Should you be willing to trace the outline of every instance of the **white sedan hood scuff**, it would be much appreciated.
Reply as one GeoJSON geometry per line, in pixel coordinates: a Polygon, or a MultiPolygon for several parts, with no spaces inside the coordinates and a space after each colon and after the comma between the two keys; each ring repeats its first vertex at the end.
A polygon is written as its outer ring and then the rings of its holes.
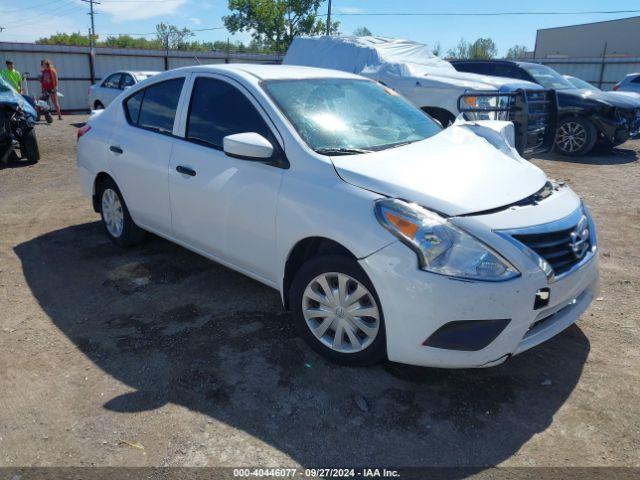
{"type": "Polygon", "coordinates": [[[348,183],[386,196],[404,199],[450,216],[454,216],[494,209],[514,203],[535,193],[545,185],[547,178],[544,172],[524,159],[512,157],[498,150],[487,141],[464,126],[452,126],[431,138],[405,146],[368,154],[337,156],[331,157],[339,176],[348,183]]]}

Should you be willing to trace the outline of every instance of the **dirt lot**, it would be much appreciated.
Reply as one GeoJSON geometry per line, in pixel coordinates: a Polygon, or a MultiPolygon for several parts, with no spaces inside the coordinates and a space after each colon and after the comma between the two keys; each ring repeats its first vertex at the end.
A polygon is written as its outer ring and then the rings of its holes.
{"type": "Polygon", "coordinates": [[[390,364],[364,369],[339,368],[320,359],[298,339],[275,291],[156,237],[130,252],[118,249],[106,239],[86,198],[82,197],[75,179],[75,129],[82,116],[71,116],[50,126],[37,126],[43,160],[38,165],[0,169],[0,466],[150,465],[269,466],[393,465],[640,466],[640,199],[640,142],[629,142],[619,149],[574,161],[552,157],[534,161],[555,178],[565,180],[587,200],[599,226],[603,292],[580,321],[555,339],[494,369],[453,371],[413,368],[390,364]]]}

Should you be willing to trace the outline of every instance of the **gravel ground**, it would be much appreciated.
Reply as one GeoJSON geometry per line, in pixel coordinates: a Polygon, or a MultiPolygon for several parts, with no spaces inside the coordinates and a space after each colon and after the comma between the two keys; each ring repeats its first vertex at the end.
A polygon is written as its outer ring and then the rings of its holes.
{"type": "Polygon", "coordinates": [[[307,466],[374,465],[415,466],[431,465],[586,466],[640,466],[640,336],[639,332],[640,240],[640,142],[630,142],[611,152],[602,152],[577,161],[552,156],[534,161],[552,176],[569,182],[588,202],[599,226],[603,292],[579,322],[552,340],[500,366],[484,370],[446,371],[388,364],[364,369],[339,368],[320,359],[297,337],[275,291],[156,237],[129,252],[118,249],[106,239],[86,198],[82,197],[75,179],[75,131],[84,116],[67,116],[63,121],[37,126],[43,159],[36,165],[0,169],[0,466],[307,466]]]}

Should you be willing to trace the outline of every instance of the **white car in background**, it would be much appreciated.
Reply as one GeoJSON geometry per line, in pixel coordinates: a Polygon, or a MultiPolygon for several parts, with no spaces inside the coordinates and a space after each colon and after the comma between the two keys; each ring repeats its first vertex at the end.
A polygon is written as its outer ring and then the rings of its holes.
{"type": "Polygon", "coordinates": [[[159,73],[156,71],[118,71],[108,75],[99,82],[93,85],[89,89],[89,105],[91,110],[98,110],[103,109],[111,103],[115,97],[124,90],[133,86],[143,80],[159,73]]]}
{"type": "Polygon", "coordinates": [[[597,87],[580,78],[569,75],[564,75],[562,76],[578,89],[589,90],[601,93],[612,98],[618,98],[623,97],[637,101],[637,108],[640,108],[640,92],[624,91],[615,90],[609,91],[604,91],[597,87]]]}
{"type": "Polygon", "coordinates": [[[640,73],[633,73],[625,76],[625,78],[612,87],[614,91],[627,92],[631,92],[640,93],[640,73]]]}
{"type": "Polygon", "coordinates": [[[369,79],[341,71],[291,66],[229,64],[180,68],[165,72],[132,88],[78,130],[77,161],[82,187],[101,216],[106,234],[122,248],[141,242],[148,230],[277,289],[301,334],[320,354],[342,364],[367,364],[384,359],[416,365],[447,367],[488,367],[544,342],[574,323],[590,304],[598,289],[598,259],[595,227],[586,206],[568,186],[550,181],[542,170],[520,157],[496,129],[460,121],[446,129],[391,89],[369,79]]]}

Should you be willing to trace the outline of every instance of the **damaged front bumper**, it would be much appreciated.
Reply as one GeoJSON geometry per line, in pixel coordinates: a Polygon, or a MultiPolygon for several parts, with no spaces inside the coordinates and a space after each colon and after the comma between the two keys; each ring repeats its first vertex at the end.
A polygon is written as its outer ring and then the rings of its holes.
{"type": "Polygon", "coordinates": [[[640,109],[633,110],[623,109],[616,109],[612,117],[606,117],[599,115],[593,117],[594,123],[598,129],[603,140],[612,145],[619,145],[630,139],[640,138],[640,109]]]}
{"type": "MultiPolygon", "coordinates": [[[[419,270],[414,253],[400,242],[396,242],[361,260],[360,264],[376,287],[385,318],[388,358],[393,361],[415,365],[448,368],[483,368],[495,365],[548,340],[575,322],[586,310],[599,291],[599,266],[595,233],[588,254],[560,275],[551,275],[540,266],[541,262],[533,250],[525,255],[523,248],[530,248],[505,237],[524,231],[529,234],[531,228],[547,230],[551,236],[565,232],[567,223],[589,215],[581,203],[569,189],[563,189],[533,205],[511,208],[495,213],[451,218],[455,223],[493,247],[519,270],[521,276],[502,282],[467,281],[419,270]]],[[[581,231],[580,221],[576,220],[575,231],[581,231]]]]}

